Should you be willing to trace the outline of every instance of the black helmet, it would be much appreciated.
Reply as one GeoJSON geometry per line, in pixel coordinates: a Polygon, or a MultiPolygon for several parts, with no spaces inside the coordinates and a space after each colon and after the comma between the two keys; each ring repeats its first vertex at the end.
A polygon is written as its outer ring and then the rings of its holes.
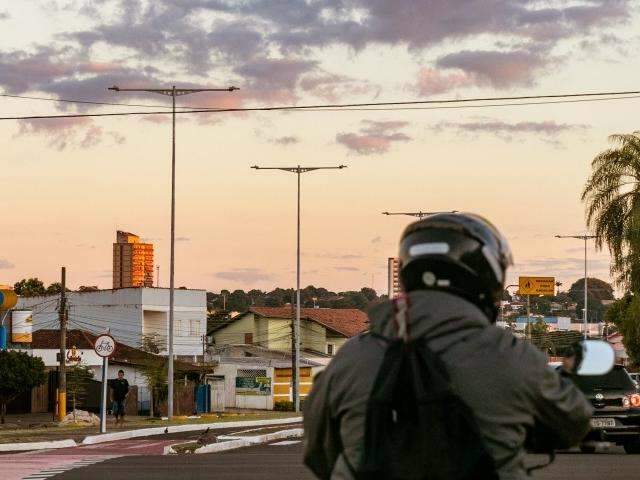
{"type": "Polygon", "coordinates": [[[446,213],[434,215],[410,224],[402,234],[400,245],[400,280],[405,291],[432,289],[447,291],[468,299],[479,307],[494,321],[497,316],[498,306],[503,294],[506,269],[513,264],[511,251],[506,240],[498,230],[487,220],[475,214],[464,213],[458,214],[446,213]]]}

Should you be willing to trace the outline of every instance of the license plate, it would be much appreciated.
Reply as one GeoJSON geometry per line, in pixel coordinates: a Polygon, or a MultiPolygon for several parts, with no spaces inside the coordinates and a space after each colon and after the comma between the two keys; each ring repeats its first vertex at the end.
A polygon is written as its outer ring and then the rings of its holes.
{"type": "Polygon", "coordinates": [[[615,420],[612,418],[592,418],[591,421],[591,427],[596,428],[616,427],[615,426],[615,420]]]}

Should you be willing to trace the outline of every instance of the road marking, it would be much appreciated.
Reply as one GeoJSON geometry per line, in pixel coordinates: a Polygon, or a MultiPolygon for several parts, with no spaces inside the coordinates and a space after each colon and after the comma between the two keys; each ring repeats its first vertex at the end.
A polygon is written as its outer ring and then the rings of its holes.
{"type": "MultiPolygon", "coordinates": [[[[76,468],[86,467],[110,459],[119,457],[119,455],[105,455],[100,457],[88,458],[81,458],[76,461],[61,465],[54,466],[47,468],[35,473],[31,473],[25,476],[21,475],[17,477],[8,477],[11,478],[19,478],[22,480],[43,480],[76,468]]],[[[60,460],[65,457],[49,456],[48,461],[57,459],[60,460]]]]}
{"type": "Polygon", "coordinates": [[[301,443],[301,441],[299,440],[286,440],[282,441],[269,444],[275,446],[280,446],[291,445],[301,443]]]}

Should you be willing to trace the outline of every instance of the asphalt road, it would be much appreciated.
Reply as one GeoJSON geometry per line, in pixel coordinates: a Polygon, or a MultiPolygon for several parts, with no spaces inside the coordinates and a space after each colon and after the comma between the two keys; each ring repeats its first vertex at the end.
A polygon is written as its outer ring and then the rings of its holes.
{"type": "MultiPolygon", "coordinates": [[[[75,469],[50,477],[59,480],[110,480],[114,479],[123,480],[195,480],[217,478],[228,480],[286,479],[297,480],[313,480],[314,478],[303,465],[301,459],[302,450],[301,443],[286,444],[276,443],[220,453],[177,456],[131,456],[116,458],[89,466],[75,469]]],[[[534,473],[533,478],[548,480],[604,480],[627,480],[638,478],[640,470],[640,455],[628,455],[618,448],[614,448],[609,451],[590,455],[575,453],[559,454],[554,464],[543,470],[534,473]]],[[[529,460],[534,463],[545,461],[545,456],[532,456],[529,460]]]]}

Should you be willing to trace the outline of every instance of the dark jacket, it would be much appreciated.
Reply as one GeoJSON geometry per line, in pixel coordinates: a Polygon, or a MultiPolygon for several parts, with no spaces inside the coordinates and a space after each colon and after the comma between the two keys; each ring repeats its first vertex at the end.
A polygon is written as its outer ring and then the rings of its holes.
{"type": "MultiPolygon", "coordinates": [[[[425,337],[429,348],[438,354],[447,367],[454,390],[473,411],[489,452],[493,456],[501,479],[518,480],[526,477],[523,462],[526,431],[538,422],[550,436],[556,448],[568,447],[579,442],[588,431],[592,407],[570,380],[562,378],[548,366],[546,356],[531,344],[517,339],[508,331],[492,325],[482,311],[470,302],[448,293],[433,291],[419,291],[410,294],[409,330],[411,338],[425,337]]],[[[359,465],[363,457],[364,426],[368,398],[383,358],[386,342],[368,333],[364,333],[348,341],[324,371],[319,375],[305,404],[304,426],[305,434],[305,462],[319,477],[334,480],[349,480],[353,478],[344,460],[344,454],[351,465],[359,465]]],[[[376,307],[370,314],[370,331],[394,339],[393,318],[393,305],[388,302],[376,307]]]]}

